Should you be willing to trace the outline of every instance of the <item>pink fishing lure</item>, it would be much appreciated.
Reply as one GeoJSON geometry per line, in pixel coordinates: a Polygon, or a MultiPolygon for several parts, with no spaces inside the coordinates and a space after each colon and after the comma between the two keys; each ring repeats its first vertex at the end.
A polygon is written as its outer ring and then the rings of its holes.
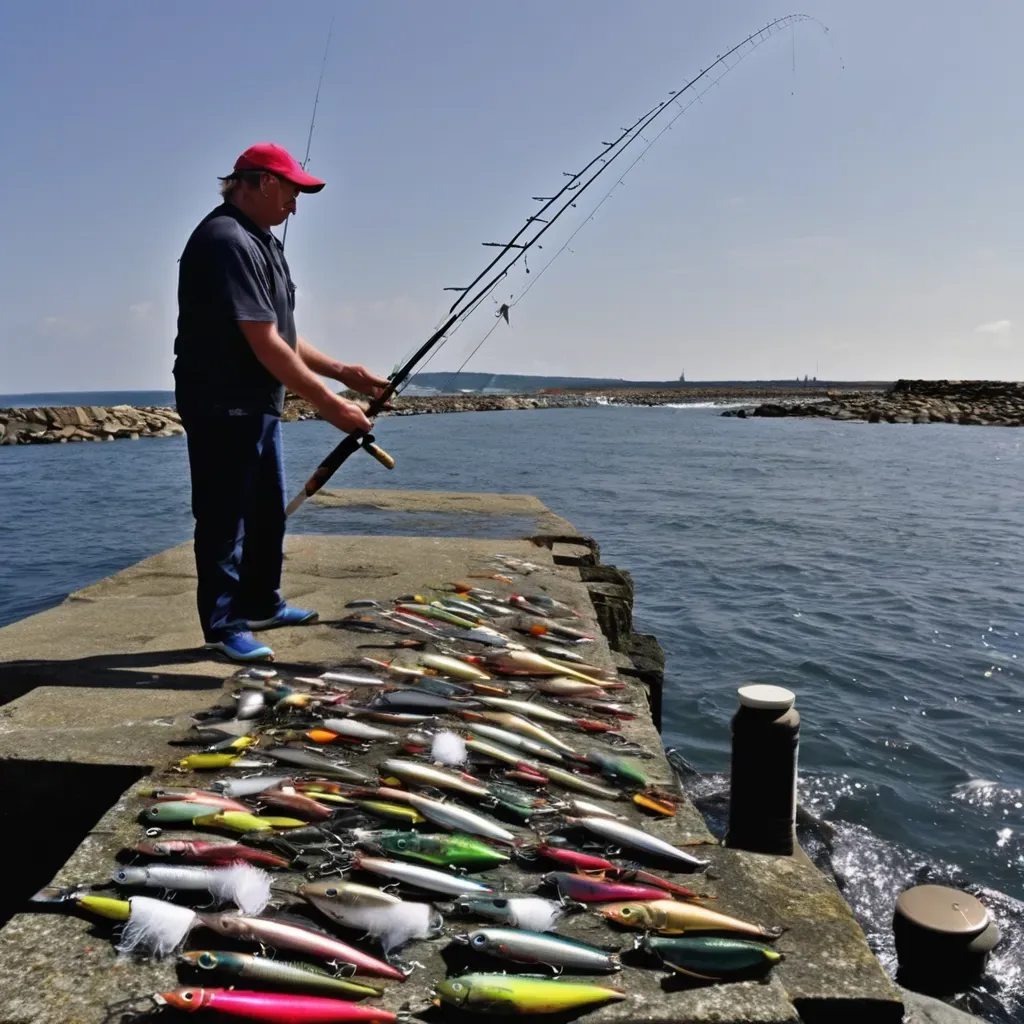
{"type": "Polygon", "coordinates": [[[160,994],[160,999],[172,1008],[188,1013],[209,1010],[228,1016],[265,1024],[341,1024],[345,1022],[359,1022],[363,1024],[393,1024],[397,1019],[395,1014],[382,1009],[327,997],[223,989],[184,988],[160,994]]]}

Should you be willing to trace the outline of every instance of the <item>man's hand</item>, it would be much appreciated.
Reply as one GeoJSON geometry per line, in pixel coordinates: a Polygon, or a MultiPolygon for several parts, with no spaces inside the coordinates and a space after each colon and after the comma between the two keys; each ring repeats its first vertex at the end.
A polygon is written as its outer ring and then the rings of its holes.
{"type": "Polygon", "coordinates": [[[389,382],[385,379],[373,374],[361,365],[345,365],[342,372],[338,376],[338,380],[350,389],[359,393],[373,397],[377,397],[381,391],[389,382]]]}
{"type": "Polygon", "coordinates": [[[344,432],[351,433],[358,431],[371,431],[372,423],[366,416],[361,406],[329,392],[329,398],[317,403],[317,408],[322,418],[344,432]]]}

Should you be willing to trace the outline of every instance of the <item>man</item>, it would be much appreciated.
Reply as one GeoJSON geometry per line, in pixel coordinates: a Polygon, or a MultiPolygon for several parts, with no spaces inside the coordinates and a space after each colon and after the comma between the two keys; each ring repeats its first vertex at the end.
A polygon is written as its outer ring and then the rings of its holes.
{"type": "Polygon", "coordinates": [[[205,217],[189,238],[180,260],[178,295],[179,313],[175,352],[176,403],[187,435],[195,526],[195,555],[198,578],[197,604],[206,646],[240,662],[272,659],[273,650],[253,637],[253,630],[315,622],[316,612],[288,606],[279,596],[286,520],[280,425],[286,387],[310,401],[324,419],[346,433],[372,427],[361,406],[337,396],[320,378],[329,377],[360,393],[374,395],[388,382],[358,365],[345,365],[321,353],[297,334],[294,319],[295,290],[280,241],[270,231],[295,213],[298,193],[318,193],[326,183],[306,173],[286,149],[270,143],[253,146],[239,157],[231,174],[220,180],[224,202],[205,217]]]}

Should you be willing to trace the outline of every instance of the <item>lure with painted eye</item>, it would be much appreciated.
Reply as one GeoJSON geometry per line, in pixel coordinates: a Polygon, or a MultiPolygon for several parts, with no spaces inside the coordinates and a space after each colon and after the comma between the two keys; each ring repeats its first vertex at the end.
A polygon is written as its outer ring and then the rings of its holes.
{"type": "Polygon", "coordinates": [[[655,887],[670,893],[679,898],[688,899],[717,899],[717,897],[709,897],[698,893],[688,888],[649,872],[635,867],[613,868],[605,872],[605,877],[609,877],[618,881],[636,883],[655,887]]]}
{"type": "MultiPolygon", "coordinates": [[[[158,802],[147,808],[141,814],[142,819],[147,823],[163,825],[190,823],[200,816],[217,814],[225,811],[219,804],[206,804],[190,801],[164,801],[158,802]]],[[[248,808],[241,811],[233,811],[229,813],[249,814],[248,808]]]]}
{"type": "Polygon", "coordinates": [[[664,890],[653,887],[617,882],[607,882],[589,876],[565,872],[553,872],[543,876],[543,881],[555,886],[562,897],[571,899],[581,903],[606,903],[628,901],[659,900],[667,897],[664,890]]]}
{"type": "Polygon", "coordinates": [[[162,840],[154,842],[143,842],[131,847],[133,851],[147,856],[176,858],[184,861],[204,863],[227,864],[241,861],[264,867],[285,868],[290,867],[290,861],[276,855],[247,846],[239,842],[225,839],[217,842],[201,840],[162,840]]]}
{"type": "Polygon", "coordinates": [[[534,896],[502,896],[467,894],[456,898],[452,904],[455,911],[461,914],[482,917],[519,929],[537,932],[551,931],[557,922],[566,912],[566,907],[561,903],[534,896]]]}
{"type": "Polygon", "coordinates": [[[435,989],[435,1005],[446,1003],[469,1012],[526,1015],[550,1013],[562,1013],[626,999],[626,994],[618,989],[597,985],[500,974],[469,974],[441,982],[435,989]]]}
{"type": "Polygon", "coordinates": [[[722,980],[730,977],[769,969],[785,957],[765,944],[748,940],[717,936],[698,936],[675,938],[646,935],[637,941],[638,947],[661,960],[664,966],[676,972],[707,980],[722,980]]]}
{"type": "Polygon", "coordinates": [[[521,750],[547,761],[563,762],[563,755],[558,751],[542,743],[522,735],[482,723],[472,723],[471,733],[475,736],[480,736],[488,740],[495,741],[509,748],[521,750]]]}
{"type": "Polygon", "coordinates": [[[558,697],[583,697],[599,699],[605,695],[605,687],[596,683],[567,678],[562,676],[547,678],[529,679],[529,686],[536,691],[558,697]]]}
{"type": "Polygon", "coordinates": [[[261,917],[257,918],[234,914],[199,914],[199,924],[224,937],[282,950],[287,949],[330,962],[336,961],[353,965],[358,972],[404,981],[407,976],[397,968],[327,934],[277,919],[261,917]]]}
{"type": "Polygon", "coordinates": [[[618,954],[608,952],[586,944],[555,935],[513,929],[485,927],[454,937],[455,941],[469,946],[472,950],[519,964],[537,964],[583,971],[609,972],[621,970],[618,954]]]}
{"type": "Polygon", "coordinates": [[[611,789],[574,772],[553,766],[545,765],[542,770],[551,780],[562,787],[609,799],[620,799],[623,794],[619,790],[611,789]]]}
{"type": "Polygon", "coordinates": [[[525,701],[496,697],[479,698],[480,703],[527,717],[551,722],[556,724],[571,725],[574,720],[570,717],[536,702],[525,701]]]}
{"type": "Polygon", "coordinates": [[[367,703],[366,708],[376,711],[437,714],[476,706],[474,701],[457,700],[417,689],[406,689],[404,690],[389,690],[377,694],[367,703]]]}
{"type": "Polygon", "coordinates": [[[666,935],[680,935],[691,931],[706,932],[734,932],[761,938],[776,938],[782,933],[782,928],[767,928],[718,912],[700,904],[665,899],[651,901],[614,903],[598,909],[599,914],[621,925],[653,931],[666,935]]]}
{"type": "Polygon", "coordinates": [[[233,977],[283,988],[299,989],[338,997],[357,998],[382,995],[382,989],[338,977],[319,967],[299,962],[283,962],[267,957],[235,952],[213,951],[194,951],[181,954],[181,960],[193,968],[224,973],[233,977]]]}
{"type": "Polygon", "coordinates": [[[174,991],[161,993],[156,1000],[174,1009],[188,1013],[210,1010],[223,1015],[263,1024],[348,1024],[353,1021],[362,1024],[393,1024],[398,1020],[396,1015],[380,1008],[363,1006],[342,1000],[318,996],[223,989],[183,988],[174,991]]]}

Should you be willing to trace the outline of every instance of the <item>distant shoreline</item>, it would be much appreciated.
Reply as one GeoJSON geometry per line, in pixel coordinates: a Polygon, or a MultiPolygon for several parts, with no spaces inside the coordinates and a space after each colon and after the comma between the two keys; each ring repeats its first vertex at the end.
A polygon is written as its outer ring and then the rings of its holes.
{"type": "MultiPolygon", "coordinates": [[[[888,387],[797,384],[793,386],[745,384],[711,386],[582,388],[556,389],[520,394],[474,394],[401,396],[394,400],[394,408],[380,416],[622,406],[659,407],[704,404],[730,405],[721,415],[738,417],[813,417],[874,422],[1024,426],[1024,384],[989,381],[900,381],[888,387]]],[[[80,405],[0,408],[0,445],[63,443],[174,436],[183,433],[179,415],[171,406],[117,404],[112,406],[80,405]]],[[[312,404],[289,393],[282,419],[286,422],[320,419],[312,404]]]]}

